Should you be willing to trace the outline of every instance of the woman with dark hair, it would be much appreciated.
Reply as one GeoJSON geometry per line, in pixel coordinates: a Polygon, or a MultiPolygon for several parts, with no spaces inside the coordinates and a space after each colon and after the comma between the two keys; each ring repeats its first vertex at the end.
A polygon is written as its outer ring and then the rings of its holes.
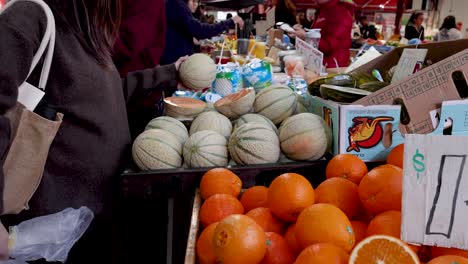
{"type": "Polygon", "coordinates": [[[416,39],[420,39],[422,42],[425,38],[424,31],[424,26],[423,28],[422,24],[424,20],[424,14],[421,12],[416,12],[411,15],[411,16],[408,23],[405,28],[405,38],[409,40],[416,39]]]}
{"type": "Polygon", "coordinates": [[[243,20],[238,16],[229,19],[216,24],[203,23],[196,19],[192,14],[196,11],[198,4],[196,0],[165,0],[166,8],[166,38],[165,49],[161,61],[162,65],[173,63],[180,57],[193,54],[195,49],[194,44],[194,39],[199,40],[210,38],[216,36],[229,29],[236,24],[243,26],[243,20]]]}
{"type": "Polygon", "coordinates": [[[435,35],[434,40],[437,41],[444,41],[457,40],[462,38],[461,32],[457,29],[456,17],[452,16],[447,16],[444,20],[442,25],[437,34],[435,35]]]}
{"type": "Polygon", "coordinates": [[[274,7],[275,5],[275,23],[282,22],[289,24],[290,26],[294,26],[295,25],[297,20],[296,17],[296,13],[297,13],[295,4],[290,0],[273,0],[272,3],[274,7]]]}
{"type": "MultiPolygon", "coordinates": [[[[64,114],[63,122],[50,148],[41,183],[29,204],[30,209],[17,215],[1,219],[5,226],[17,224],[22,221],[43,215],[55,213],[69,207],[78,208],[85,205],[94,212],[95,218],[89,229],[71,252],[69,263],[112,263],[112,228],[115,223],[114,207],[119,176],[128,159],[128,151],[131,144],[126,108],[126,101],[136,93],[152,89],[160,91],[165,83],[176,87],[176,73],[180,60],[176,64],[129,73],[122,81],[112,61],[111,51],[119,29],[121,6],[118,0],[44,0],[53,10],[56,22],[56,37],[54,54],[45,96],[42,103],[64,114]]],[[[0,15],[0,106],[0,167],[2,169],[11,134],[9,119],[4,114],[15,105],[18,97],[18,86],[25,81],[34,55],[38,49],[45,32],[47,20],[43,10],[39,5],[29,2],[18,2],[0,15]]],[[[27,81],[33,84],[37,84],[40,69],[36,69],[27,81]]],[[[0,191],[4,188],[3,170],[0,168],[0,191]]],[[[4,246],[4,235],[0,239],[0,253],[4,246]]]]}

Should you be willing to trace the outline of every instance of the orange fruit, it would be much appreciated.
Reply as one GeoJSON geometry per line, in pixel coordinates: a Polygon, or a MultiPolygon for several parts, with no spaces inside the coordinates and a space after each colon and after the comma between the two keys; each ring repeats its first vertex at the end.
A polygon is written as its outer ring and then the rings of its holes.
{"type": "Polygon", "coordinates": [[[365,175],[359,185],[359,196],[362,204],[367,211],[377,214],[391,210],[401,211],[402,189],[403,173],[402,169],[392,165],[386,165],[375,168],[365,175]]]}
{"type": "Polygon", "coordinates": [[[398,167],[403,168],[404,154],[404,144],[399,144],[401,145],[398,145],[390,151],[389,155],[387,157],[387,163],[398,167]]]}
{"type": "Polygon", "coordinates": [[[224,168],[216,168],[208,171],[204,174],[201,180],[200,186],[200,190],[202,198],[206,200],[211,196],[217,194],[227,194],[237,198],[241,190],[242,186],[242,182],[240,178],[235,174],[229,170],[224,168]]]}
{"type": "Polygon", "coordinates": [[[327,179],[335,177],[338,177],[350,180],[356,184],[359,184],[362,178],[368,171],[366,164],[358,157],[354,155],[350,154],[339,154],[331,159],[328,164],[326,168],[326,177],[327,179]]]}
{"type": "Polygon", "coordinates": [[[420,263],[417,255],[402,241],[394,237],[382,235],[375,236],[371,236],[358,243],[352,252],[349,260],[349,264],[373,264],[382,263],[382,259],[386,263],[411,264],[418,264],[420,263]]]}
{"type": "Polygon", "coordinates": [[[301,251],[296,239],[295,232],[296,224],[294,223],[288,227],[284,235],[284,237],[288,245],[296,257],[301,251]]]}
{"type": "Polygon", "coordinates": [[[266,240],[266,245],[267,249],[264,257],[260,264],[290,264],[294,262],[295,256],[289,247],[285,239],[280,235],[276,233],[272,232],[265,232],[266,240]]]}
{"type": "Polygon", "coordinates": [[[284,227],[284,223],[275,216],[273,214],[269,208],[259,207],[261,208],[256,208],[248,212],[246,215],[252,218],[256,223],[262,227],[265,232],[274,232],[282,235],[284,227]]]}
{"type": "Polygon", "coordinates": [[[301,248],[303,249],[313,244],[320,243],[331,243],[343,248],[347,252],[351,251],[355,243],[355,236],[350,222],[345,214],[340,209],[333,205],[329,204],[315,204],[305,209],[301,214],[300,214],[296,223],[296,231],[295,233],[297,241],[301,248]]]}
{"type": "Polygon", "coordinates": [[[294,173],[285,173],[274,179],[269,188],[268,193],[268,207],[272,210],[275,215],[284,221],[290,222],[294,222],[303,209],[313,204],[315,200],[314,189],[308,180],[301,175],[294,173]]]}
{"type": "Polygon", "coordinates": [[[426,264],[468,264],[468,259],[460,256],[452,255],[444,255],[446,256],[441,256],[431,260],[426,264]]]}
{"type": "Polygon", "coordinates": [[[355,236],[355,244],[356,244],[363,240],[366,236],[366,234],[368,226],[365,222],[359,221],[351,221],[351,223],[355,236]]]}
{"type": "Polygon", "coordinates": [[[468,250],[457,249],[455,248],[450,248],[438,247],[432,246],[434,247],[430,247],[431,257],[434,258],[445,255],[452,255],[461,256],[467,258],[468,258],[468,250]]]}
{"type": "Polygon", "coordinates": [[[217,222],[210,225],[205,229],[203,231],[197,241],[196,246],[196,251],[198,258],[198,262],[201,264],[210,264],[215,263],[216,260],[214,252],[213,235],[218,222],[217,222]]]}
{"type": "Polygon", "coordinates": [[[385,235],[392,236],[396,238],[400,238],[401,226],[401,211],[388,211],[378,215],[373,219],[371,221],[368,226],[367,233],[366,231],[366,236],[379,235],[385,235]]]}
{"type": "Polygon", "coordinates": [[[354,183],[348,180],[341,178],[332,178],[326,180],[319,185],[315,190],[315,199],[316,203],[327,203],[335,205],[339,208],[351,219],[357,215],[359,211],[360,203],[358,192],[358,186],[354,183]]]}
{"type": "Polygon", "coordinates": [[[348,253],[341,248],[333,244],[327,243],[318,243],[308,247],[302,251],[296,260],[295,264],[309,264],[314,263],[321,264],[319,263],[334,264],[347,264],[349,257],[348,253]]]}
{"type": "Polygon", "coordinates": [[[237,199],[230,195],[224,194],[215,194],[206,200],[202,205],[200,209],[200,221],[204,227],[206,227],[211,224],[222,220],[228,216],[235,214],[243,214],[244,210],[242,205],[237,199]]]}
{"type": "Polygon", "coordinates": [[[261,207],[268,207],[267,198],[268,194],[268,190],[269,189],[264,186],[255,186],[246,190],[242,195],[240,201],[244,207],[245,211],[249,211],[256,208],[261,207]]]}
{"type": "Polygon", "coordinates": [[[252,219],[244,215],[235,214],[228,217],[221,221],[216,228],[213,236],[215,256],[216,256],[216,263],[230,264],[249,263],[259,263],[265,255],[266,251],[266,238],[265,233],[261,227],[252,219]]]}

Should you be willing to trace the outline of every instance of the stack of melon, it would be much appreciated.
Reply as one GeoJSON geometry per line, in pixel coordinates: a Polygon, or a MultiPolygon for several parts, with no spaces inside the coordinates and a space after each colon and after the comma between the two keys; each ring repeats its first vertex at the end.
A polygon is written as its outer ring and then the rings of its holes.
{"type": "MultiPolygon", "coordinates": [[[[197,113],[189,112],[194,118],[189,130],[178,120],[176,115],[159,117],[151,121],[144,132],[135,141],[133,147],[133,158],[140,169],[145,170],[165,169],[183,167],[194,168],[227,166],[228,164],[247,165],[274,163],[278,162],[281,157],[299,161],[320,159],[327,151],[331,143],[331,137],[330,130],[321,117],[310,113],[295,114],[297,110],[298,99],[295,93],[286,86],[275,85],[261,91],[256,95],[254,89],[248,88],[219,100],[212,109],[200,111],[196,108],[197,113]],[[232,159],[231,164],[228,157],[232,159]]],[[[174,103],[172,107],[179,107],[174,103]]],[[[172,115],[173,111],[167,112],[172,115]]]]}

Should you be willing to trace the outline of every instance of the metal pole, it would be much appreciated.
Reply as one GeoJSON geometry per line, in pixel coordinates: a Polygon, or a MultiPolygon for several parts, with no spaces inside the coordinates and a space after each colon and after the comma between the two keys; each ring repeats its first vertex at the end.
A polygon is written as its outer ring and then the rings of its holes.
{"type": "Polygon", "coordinates": [[[398,0],[397,5],[397,10],[395,22],[395,30],[394,34],[400,34],[401,22],[402,17],[405,10],[406,4],[406,0],[398,0]]]}

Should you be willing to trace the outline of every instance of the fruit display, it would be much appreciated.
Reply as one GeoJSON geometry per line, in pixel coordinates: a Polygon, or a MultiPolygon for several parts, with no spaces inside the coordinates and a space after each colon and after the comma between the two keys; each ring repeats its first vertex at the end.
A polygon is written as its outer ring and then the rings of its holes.
{"type": "Polygon", "coordinates": [[[261,91],[256,97],[254,104],[254,111],[268,118],[276,125],[280,124],[284,120],[293,114],[296,106],[297,101],[296,94],[288,87],[279,85],[275,85],[261,91]]]}
{"type": "Polygon", "coordinates": [[[227,117],[231,119],[236,119],[243,115],[248,113],[252,109],[255,98],[255,90],[252,88],[248,88],[242,90],[239,92],[225,96],[225,97],[217,101],[214,106],[216,110],[227,117]]]}
{"type": "MultiPolygon", "coordinates": [[[[436,264],[443,263],[468,263],[468,251],[456,249],[410,245],[400,240],[401,224],[401,194],[401,169],[393,165],[385,164],[368,171],[365,163],[348,155],[338,155],[328,164],[326,172],[327,179],[315,188],[310,183],[303,175],[292,173],[285,173],[275,178],[269,186],[253,186],[241,192],[242,184],[240,178],[227,169],[210,169],[201,179],[200,192],[205,199],[199,214],[201,226],[205,227],[196,241],[198,263],[266,263],[293,264],[320,263],[366,264],[389,263],[415,264],[424,263],[436,264]],[[397,189],[394,193],[387,189],[397,189]]],[[[402,146],[395,150],[394,160],[403,159],[402,146]]]]}
{"type": "Polygon", "coordinates": [[[230,138],[228,147],[230,155],[236,163],[241,165],[260,164],[274,163],[279,160],[280,148],[278,137],[276,133],[269,127],[263,124],[257,123],[246,123],[236,129],[230,138]]]}
{"type": "Polygon", "coordinates": [[[226,166],[228,163],[228,159],[227,142],[224,136],[216,132],[209,130],[205,130],[192,134],[185,143],[183,149],[183,154],[184,160],[187,166],[191,168],[209,167],[218,166],[226,166]]]}
{"type": "Polygon", "coordinates": [[[207,130],[216,132],[221,135],[228,139],[230,137],[232,130],[232,125],[229,119],[225,116],[217,112],[213,111],[209,111],[200,114],[195,118],[190,127],[189,135],[192,135],[198,132],[207,130]]]}
{"type": "Polygon", "coordinates": [[[166,116],[161,116],[150,121],[147,125],[144,131],[152,129],[159,129],[167,131],[175,135],[181,144],[184,144],[187,139],[188,139],[189,135],[188,131],[184,124],[180,121],[174,118],[166,116]]]}
{"type": "Polygon", "coordinates": [[[132,148],[132,155],[135,162],[138,167],[143,170],[167,169],[180,167],[182,164],[182,145],[174,134],[164,130],[158,129],[151,129],[145,131],[136,138],[132,148]]]}
{"type": "Polygon", "coordinates": [[[309,113],[296,113],[299,96],[287,86],[274,85],[264,89],[258,95],[253,88],[247,88],[218,100],[213,107],[208,107],[206,103],[198,99],[183,97],[169,97],[164,99],[166,116],[159,117],[150,121],[146,127],[146,132],[155,129],[161,129],[174,135],[182,146],[182,163],[170,163],[171,166],[137,166],[142,170],[153,170],[161,168],[178,168],[182,167],[191,168],[214,167],[232,165],[242,166],[247,165],[272,164],[279,162],[312,161],[322,158],[330,148],[332,141],[330,129],[320,116],[309,113]],[[219,136],[224,137],[226,144],[221,140],[219,136]],[[214,132],[208,134],[204,131],[214,132]]]}
{"type": "Polygon", "coordinates": [[[281,125],[279,131],[279,137],[282,150],[288,158],[295,160],[316,160],[323,156],[328,151],[331,146],[332,137],[330,129],[322,118],[314,114],[308,113],[301,113],[287,118],[281,125]]]}
{"type": "Polygon", "coordinates": [[[194,54],[188,58],[180,65],[179,74],[181,80],[184,85],[188,88],[195,90],[199,90],[210,87],[216,77],[216,65],[212,59],[208,56],[204,54],[194,54]]]}

